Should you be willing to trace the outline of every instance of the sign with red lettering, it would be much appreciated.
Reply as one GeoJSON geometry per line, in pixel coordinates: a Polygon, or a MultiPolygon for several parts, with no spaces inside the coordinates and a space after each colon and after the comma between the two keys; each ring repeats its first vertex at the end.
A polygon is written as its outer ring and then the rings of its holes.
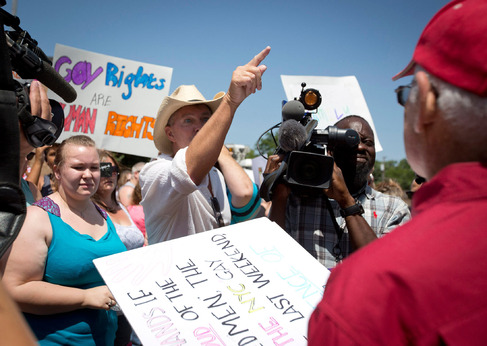
{"type": "Polygon", "coordinates": [[[83,134],[92,137],[99,148],[124,153],[147,157],[157,157],[157,151],[153,143],[153,133],[156,114],[163,98],[168,95],[172,76],[172,68],[150,64],[104,55],[57,44],[55,50],[53,66],[60,74],[77,92],[77,99],[71,104],[67,104],[55,94],[50,92],[49,97],[59,101],[64,109],[65,117],[64,128],[59,141],[76,134],[83,134]]]}
{"type": "Polygon", "coordinates": [[[308,319],[321,298],[330,272],[276,224],[264,217],[253,220],[97,259],[94,263],[138,336],[144,345],[168,344],[174,345],[306,345],[308,319]]]}

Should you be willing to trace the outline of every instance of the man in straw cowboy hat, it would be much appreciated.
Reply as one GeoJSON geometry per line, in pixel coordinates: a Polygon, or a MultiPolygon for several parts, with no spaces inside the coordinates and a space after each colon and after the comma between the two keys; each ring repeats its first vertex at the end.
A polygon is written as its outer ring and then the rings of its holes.
{"type": "Polygon", "coordinates": [[[413,170],[427,180],[413,196],[413,219],[386,237],[380,239],[354,253],[332,271],[321,302],[310,319],[308,340],[310,345],[406,345],[485,345],[487,338],[487,293],[486,261],[487,245],[485,212],[487,208],[487,131],[487,0],[454,0],[443,7],[426,26],[417,44],[412,61],[395,79],[414,74],[412,83],[396,89],[399,103],[404,106],[404,135],[407,158],[413,170]]]}
{"type": "Polygon", "coordinates": [[[267,67],[261,63],[271,51],[268,46],[245,65],[237,67],[233,74],[227,94],[220,92],[211,100],[206,100],[194,85],[182,85],[175,90],[172,95],[164,98],[159,109],[154,130],[154,142],[160,153],[158,159],[146,164],[139,177],[142,190],[143,199],[141,203],[144,209],[148,241],[152,244],[200,232],[229,224],[231,219],[230,204],[227,197],[226,188],[227,184],[232,196],[232,206],[237,208],[244,207],[251,200],[253,187],[249,178],[224,146],[224,141],[238,107],[249,95],[262,87],[261,78],[267,67]],[[213,167],[218,162],[221,172],[213,167]],[[246,188],[241,185],[246,182],[250,183],[246,188]]]}

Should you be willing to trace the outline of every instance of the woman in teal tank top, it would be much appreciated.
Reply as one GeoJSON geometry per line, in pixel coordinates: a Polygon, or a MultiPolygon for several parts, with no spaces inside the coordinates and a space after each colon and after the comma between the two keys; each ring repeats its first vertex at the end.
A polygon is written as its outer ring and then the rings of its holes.
{"type": "Polygon", "coordinates": [[[19,235],[15,241],[8,259],[3,280],[6,287],[23,312],[29,324],[41,345],[113,345],[117,324],[117,315],[110,308],[116,304],[114,298],[93,264],[94,259],[126,250],[107,214],[93,203],[90,199],[97,189],[100,180],[99,159],[94,142],[88,136],[73,136],[62,143],[57,152],[54,169],[59,185],[57,192],[37,202],[28,209],[27,216],[19,235]]]}

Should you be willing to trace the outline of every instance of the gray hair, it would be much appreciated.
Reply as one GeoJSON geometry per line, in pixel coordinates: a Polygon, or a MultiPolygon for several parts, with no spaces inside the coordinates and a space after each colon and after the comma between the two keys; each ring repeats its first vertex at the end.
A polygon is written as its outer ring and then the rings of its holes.
{"type": "MultiPolygon", "coordinates": [[[[485,127],[487,116],[487,97],[482,97],[446,82],[429,73],[420,66],[417,66],[415,72],[420,71],[424,71],[427,75],[432,85],[437,89],[438,93],[437,103],[440,111],[446,120],[451,124],[452,128],[456,128],[464,135],[468,133],[471,136],[479,136],[486,137],[485,127]]],[[[413,87],[410,96],[410,101],[414,103],[416,102],[418,91],[418,87],[413,87]]]]}

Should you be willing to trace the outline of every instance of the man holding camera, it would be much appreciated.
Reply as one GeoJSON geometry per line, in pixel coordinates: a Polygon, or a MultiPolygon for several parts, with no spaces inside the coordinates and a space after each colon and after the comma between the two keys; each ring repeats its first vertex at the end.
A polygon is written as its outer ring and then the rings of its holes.
{"type": "Polygon", "coordinates": [[[268,46],[244,66],[239,66],[233,73],[228,93],[218,93],[213,100],[206,100],[194,86],[181,86],[163,100],[159,110],[154,129],[154,142],[160,153],[158,159],[147,164],[139,175],[143,199],[141,203],[144,209],[148,241],[152,244],[201,232],[230,224],[231,216],[231,209],[243,209],[247,212],[261,204],[250,202],[258,198],[258,192],[250,179],[223,144],[237,108],[249,95],[262,87],[262,75],[267,67],[261,63],[271,50],[268,46]],[[227,196],[227,186],[232,195],[231,206],[227,196]],[[221,172],[213,166],[218,162],[221,172]]]}
{"type": "MultiPolygon", "coordinates": [[[[372,189],[367,183],[375,162],[375,152],[374,133],[367,121],[359,116],[352,115],[341,119],[335,126],[341,129],[353,129],[359,134],[360,142],[354,149],[336,148],[331,154],[335,160],[330,188],[311,195],[304,194],[299,190],[295,190],[283,182],[274,187],[271,210],[269,217],[281,226],[309,252],[328,268],[332,268],[356,249],[360,248],[409,220],[410,216],[407,204],[398,197],[386,195],[372,189]]],[[[278,166],[282,158],[275,155],[270,157],[266,172],[274,171],[278,166]]]]}
{"type": "Polygon", "coordinates": [[[354,344],[377,345],[484,345],[487,339],[487,280],[485,275],[487,246],[485,211],[487,207],[487,152],[486,148],[487,92],[487,2],[483,0],[454,0],[443,7],[427,24],[416,46],[412,61],[395,79],[414,74],[413,82],[396,89],[399,103],[404,107],[404,135],[407,158],[413,170],[427,180],[413,196],[413,219],[389,235],[352,255],[331,273],[322,300],[309,320],[309,345],[343,345],[354,344]]]}

